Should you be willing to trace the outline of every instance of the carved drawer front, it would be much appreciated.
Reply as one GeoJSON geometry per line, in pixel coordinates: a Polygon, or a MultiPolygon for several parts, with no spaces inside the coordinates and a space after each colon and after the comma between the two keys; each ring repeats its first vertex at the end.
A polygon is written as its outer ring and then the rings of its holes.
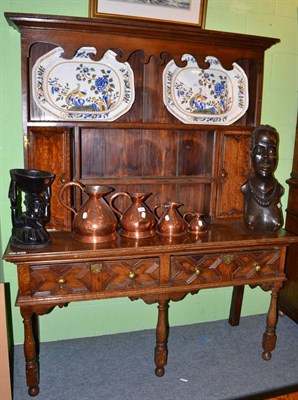
{"type": "Polygon", "coordinates": [[[234,257],[235,268],[233,272],[233,279],[257,279],[277,276],[279,272],[280,258],[280,253],[279,249],[271,249],[269,250],[265,250],[246,252],[240,252],[235,254],[234,257]]]}
{"type": "Polygon", "coordinates": [[[249,251],[201,255],[173,256],[171,260],[170,285],[194,285],[200,283],[214,283],[222,281],[230,281],[238,279],[244,280],[247,279],[261,279],[278,275],[280,258],[280,251],[277,249],[269,249],[271,250],[249,251]]]}
{"type": "Polygon", "coordinates": [[[200,255],[173,256],[171,262],[170,285],[189,285],[201,283],[219,282],[224,279],[223,274],[220,267],[223,262],[221,254],[205,255],[203,254],[200,255]]]}
{"type": "Polygon", "coordinates": [[[133,289],[151,287],[157,287],[159,284],[159,258],[150,258],[146,259],[133,259],[110,261],[103,261],[100,263],[101,267],[101,271],[99,275],[99,278],[101,282],[101,290],[105,290],[109,291],[133,289]]]}
{"type": "Polygon", "coordinates": [[[90,265],[86,263],[78,263],[74,264],[64,264],[54,265],[32,266],[30,269],[30,280],[32,296],[40,296],[63,295],[90,292],[91,288],[91,276],[90,265]]]}

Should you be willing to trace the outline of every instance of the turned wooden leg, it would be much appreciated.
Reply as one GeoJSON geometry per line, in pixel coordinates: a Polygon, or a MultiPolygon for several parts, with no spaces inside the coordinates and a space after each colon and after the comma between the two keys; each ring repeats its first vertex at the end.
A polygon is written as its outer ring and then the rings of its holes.
{"type": "Polygon", "coordinates": [[[158,321],[156,331],[156,336],[155,359],[155,363],[156,365],[155,374],[159,377],[163,376],[165,372],[165,368],[164,368],[167,363],[167,356],[168,352],[167,348],[168,330],[168,316],[169,300],[165,301],[159,301],[158,310],[158,321]]]}
{"type": "Polygon", "coordinates": [[[40,345],[39,334],[39,317],[37,314],[33,313],[32,316],[32,326],[33,336],[34,338],[36,351],[37,355],[37,360],[39,357],[39,349],[40,345]]]}
{"type": "Polygon", "coordinates": [[[271,359],[271,353],[275,348],[276,342],[276,338],[277,338],[275,333],[277,321],[277,302],[278,292],[282,284],[278,283],[272,288],[271,299],[269,308],[266,321],[266,330],[263,336],[262,346],[264,350],[262,354],[263,359],[267,361],[271,359]]]}
{"type": "Polygon", "coordinates": [[[38,319],[37,315],[33,314],[31,308],[21,307],[20,311],[23,318],[24,328],[24,351],[26,363],[26,377],[28,389],[29,396],[35,396],[39,394],[39,369],[37,357],[37,349],[35,340],[35,336],[37,332],[38,328],[38,319]]]}
{"type": "Polygon", "coordinates": [[[241,314],[242,303],[244,291],[244,286],[234,286],[233,291],[230,309],[229,322],[231,326],[235,326],[239,325],[240,318],[241,314]]]}

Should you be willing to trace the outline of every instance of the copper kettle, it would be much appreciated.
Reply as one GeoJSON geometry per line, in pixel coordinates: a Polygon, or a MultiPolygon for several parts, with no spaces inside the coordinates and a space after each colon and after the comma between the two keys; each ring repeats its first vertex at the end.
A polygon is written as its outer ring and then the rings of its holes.
{"type": "Polygon", "coordinates": [[[119,234],[125,237],[137,239],[145,238],[153,236],[155,232],[156,219],[150,210],[145,203],[145,201],[152,193],[137,193],[117,192],[111,196],[109,204],[112,210],[119,216],[121,229],[120,228],[119,234]],[[116,207],[114,203],[116,199],[121,196],[126,196],[130,201],[129,205],[124,212],[116,207]]]}
{"type": "Polygon", "coordinates": [[[178,210],[183,204],[176,202],[170,202],[166,203],[157,204],[154,208],[154,213],[158,219],[157,226],[157,233],[166,236],[178,236],[186,234],[186,224],[178,210]],[[163,209],[163,212],[159,217],[157,209],[163,209]]]}
{"type": "Polygon", "coordinates": [[[117,218],[103,197],[112,191],[113,189],[107,186],[91,185],[84,185],[78,182],[71,181],[63,185],[60,190],[58,196],[60,203],[75,214],[73,224],[74,238],[82,242],[89,243],[98,243],[107,242],[116,239],[117,235],[116,231],[117,225],[117,218]],[[79,188],[83,192],[87,194],[88,198],[78,211],[64,203],[63,194],[67,188],[71,187],[71,186],[79,188]]]}

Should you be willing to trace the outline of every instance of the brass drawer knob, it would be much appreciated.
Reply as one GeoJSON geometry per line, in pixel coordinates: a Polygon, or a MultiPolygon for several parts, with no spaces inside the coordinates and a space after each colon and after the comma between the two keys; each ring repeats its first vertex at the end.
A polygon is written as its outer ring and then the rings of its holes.
{"type": "Polygon", "coordinates": [[[198,276],[199,276],[201,272],[199,268],[195,268],[195,275],[198,276]]]}
{"type": "Polygon", "coordinates": [[[261,266],[259,265],[255,265],[255,271],[258,272],[261,270],[261,266]]]}
{"type": "Polygon", "coordinates": [[[128,276],[130,280],[131,278],[131,280],[135,279],[136,275],[137,274],[132,271],[130,271],[128,276]]]}
{"type": "Polygon", "coordinates": [[[62,285],[66,283],[66,282],[65,278],[62,277],[58,279],[57,282],[58,284],[62,285]]]}

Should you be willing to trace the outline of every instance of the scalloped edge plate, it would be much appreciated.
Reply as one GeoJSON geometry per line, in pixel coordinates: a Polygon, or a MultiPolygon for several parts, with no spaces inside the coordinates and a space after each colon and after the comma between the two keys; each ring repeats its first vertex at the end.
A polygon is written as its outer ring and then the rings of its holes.
{"type": "Polygon", "coordinates": [[[58,120],[79,120],[112,121],[116,120],[130,109],[135,99],[134,84],[134,74],[128,62],[121,63],[116,60],[117,54],[111,50],[107,50],[100,61],[94,61],[90,58],[90,54],[96,54],[96,49],[92,47],[83,47],[78,50],[73,58],[69,60],[62,58],[63,50],[60,46],[44,55],[37,60],[32,70],[32,91],[34,100],[38,107],[54,116],[58,120]]]}
{"type": "Polygon", "coordinates": [[[172,59],[166,66],[163,73],[163,100],[168,111],[185,124],[198,124],[229,125],[236,121],[245,114],[249,104],[248,93],[248,82],[246,74],[240,66],[236,63],[232,64],[233,70],[225,70],[221,65],[218,59],[212,56],[207,56],[204,61],[210,64],[208,69],[201,69],[192,55],[184,54],[181,58],[188,64],[182,68],[178,67],[172,59]]]}

